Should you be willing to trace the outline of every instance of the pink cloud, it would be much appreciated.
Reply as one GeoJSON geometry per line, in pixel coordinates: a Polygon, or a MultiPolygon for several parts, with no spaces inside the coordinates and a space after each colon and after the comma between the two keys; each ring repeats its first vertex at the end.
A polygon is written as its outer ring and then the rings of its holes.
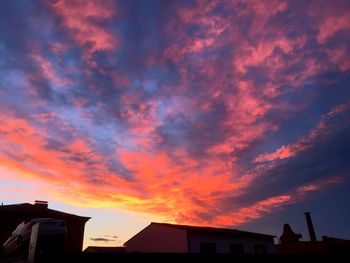
{"type": "MultiPolygon", "coordinates": [[[[252,15],[253,25],[248,32],[242,32],[226,18],[212,15],[211,11],[217,7],[217,3],[212,3],[208,5],[201,5],[195,8],[185,8],[177,10],[181,21],[171,22],[165,27],[178,39],[164,51],[164,58],[181,64],[180,74],[184,86],[191,85],[186,83],[191,77],[193,67],[204,80],[201,84],[201,89],[212,92],[214,98],[220,98],[224,95],[224,100],[231,117],[219,128],[226,129],[231,129],[233,134],[238,135],[226,138],[225,142],[211,146],[208,152],[215,154],[223,153],[228,154],[237,149],[243,149],[256,140],[263,137],[267,131],[278,129],[276,125],[266,122],[257,127],[254,124],[265,117],[269,111],[281,106],[273,104],[268,99],[255,94],[263,94],[269,98],[277,98],[283,94],[282,87],[287,84],[296,89],[305,84],[310,83],[315,76],[329,68],[329,61],[319,61],[312,57],[305,57],[308,51],[307,42],[307,36],[302,35],[292,39],[287,37],[286,31],[278,27],[268,25],[269,19],[277,13],[285,11],[288,7],[288,2],[271,3],[249,2],[245,10],[234,9],[234,3],[224,3],[226,9],[238,12],[235,16],[252,15]],[[233,46],[236,52],[232,59],[232,66],[228,69],[232,75],[230,80],[223,75],[219,67],[210,66],[215,64],[217,57],[196,60],[196,65],[192,65],[187,59],[191,51],[201,52],[204,48],[217,49],[221,48],[225,45],[233,46]],[[264,73],[268,82],[262,87],[252,82],[247,81],[244,75],[250,67],[264,67],[264,73]],[[186,35],[184,28],[190,23],[198,25],[205,34],[198,38],[186,35]],[[224,93],[225,89],[231,85],[235,87],[240,91],[234,94],[224,93]],[[263,38],[260,32],[271,32],[271,38],[263,38]],[[247,41],[250,36],[253,40],[256,34],[260,40],[256,43],[247,41]],[[305,68],[299,66],[301,59],[305,63],[305,68]],[[271,6],[278,7],[272,12],[265,10],[271,10],[271,6]],[[290,68],[301,68],[291,72],[290,68]],[[215,78],[215,85],[210,81],[215,78]],[[250,130],[254,126],[254,133],[250,130]],[[210,38],[209,44],[205,41],[210,38]],[[278,49],[282,52],[274,52],[278,49]]],[[[286,146],[276,154],[286,159],[294,153],[286,146]]],[[[202,111],[211,111],[211,105],[209,101],[200,105],[202,111]]]]}
{"type": "Polygon", "coordinates": [[[338,65],[339,69],[344,72],[349,70],[350,68],[350,61],[348,58],[350,54],[350,51],[345,47],[338,47],[340,48],[332,49],[327,49],[327,51],[326,52],[330,60],[333,64],[338,65]]]}
{"type": "Polygon", "coordinates": [[[344,13],[339,15],[326,17],[322,24],[320,24],[319,31],[319,33],[317,37],[317,41],[322,44],[324,44],[328,39],[341,30],[347,30],[347,32],[350,28],[350,14],[348,13],[344,13]]]}
{"type": "MultiPolygon", "coordinates": [[[[322,189],[326,183],[317,182],[299,187],[294,191],[260,200],[246,207],[240,207],[233,211],[224,211],[219,209],[222,200],[230,196],[239,197],[243,191],[248,189],[261,170],[272,168],[272,164],[259,164],[250,171],[241,172],[239,156],[270,132],[278,129],[278,121],[268,118],[270,111],[282,109],[289,114],[293,105],[277,101],[284,93],[287,85],[290,90],[301,89],[319,75],[336,66],[344,71],[350,68],[347,58],[348,48],[344,47],[334,50],[322,46],[337,33],[346,28],[347,16],[343,15],[338,18],[326,16],[321,19],[323,27],[318,29],[316,38],[322,47],[317,51],[328,56],[310,55],[310,38],[305,32],[292,39],[290,32],[277,23],[272,24],[271,20],[290,8],[289,2],[271,1],[249,1],[241,6],[233,2],[212,2],[198,1],[198,6],[174,7],[174,18],[160,28],[165,38],[171,37],[158,58],[155,51],[139,62],[147,70],[154,65],[160,68],[169,64],[174,65],[178,79],[175,83],[160,80],[160,91],[150,95],[145,92],[143,85],[135,91],[133,82],[139,74],[125,73],[98,68],[98,73],[113,84],[105,84],[112,90],[119,88],[115,94],[109,95],[99,80],[89,68],[64,69],[40,52],[33,52],[29,55],[39,68],[37,74],[27,75],[30,80],[38,80],[42,78],[59,87],[69,87],[72,82],[65,76],[66,71],[75,70],[84,76],[81,86],[87,87],[85,96],[73,98],[74,109],[56,113],[35,113],[33,121],[3,114],[0,119],[0,163],[20,172],[54,185],[51,195],[67,202],[81,205],[110,206],[138,213],[155,213],[167,220],[183,223],[237,225],[260,217],[302,199],[308,193],[322,189]],[[96,144],[102,148],[111,146],[90,138],[85,131],[92,121],[99,122],[94,113],[109,117],[114,130],[110,135],[103,125],[96,125],[96,135],[118,139],[118,145],[105,152],[97,150],[96,144]],[[59,123],[60,132],[71,135],[66,138],[55,138],[50,132],[51,123],[59,123]],[[223,6],[233,16],[218,15],[216,9],[223,6]],[[160,131],[162,127],[175,142],[168,143],[160,131]],[[188,27],[194,25],[201,34],[188,34],[188,27]],[[178,115],[185,124],[177,126],[173,123],[178,115]],[[48,146],[50,139],[56,139],[61,146],[48,146]],[[68,122],[66,114],[74,117],[68,122]],[[111,163],[118,167],[112,170],[111,163]],[[81,120],[82,128],[78,130],[81,120]]],[[[59,61],[72,47],[72,43],[82,49],[83,57],[89,66],[97,66],[92,57],[95,51],[117,51],[123,41],[104,26],[120,15],[113,1],[77,1],[59,0],[51,4],[52,10],[60,19],[62,31],[73,43],[54,42],[47,45],[59,61]]],[[[310,148],[316,139],[328,132],[327,119],[347,109],[347,105],[340,105],[329,112],[313,130],[296,142],[284,145],[271,153],[263,153],[255,159],[255,164],[290,158],[310,148]]],[[[36,99],[31,105],[38,109],[48,102],[36,99]]],[[[36,87],[27,87],[32,92],[36,87]]]]}
{"type": "Polygon", "coordinates": [[[116,16],[117,12],[113,2],[111,1],[82,1],[77,0],[73,1],[61,0],[52,4],[52,8],[56,14],[60,16],[64,27],[67,28],[69,36],[80,46],[87,50],[88,56],[89,56],[96,51],[102,50],[109,51],[114,50],[117,48],[119,41],[117,37],[94,21],[98,20],[103,21],[111,19],[116,16]]]}
{"type": "Polygon", "coordinates": [[[243,208],[241,208],[234,212],[227,215],[218,216],[214,221],[217,224],[227,226],[233,226],[242,224],[262,217],[267,213],[270,213],[278,209],[281,209],[287,205],[299,202],[306,198],[308,194],[326,187],[333,184],[337,183],[342,180],[339,176],[327,179],[318,181],[301,186],[297,188],[293,191],[289,193],[276,196],[268,198],[243,208]]]}
{"type": "Polygon", "coordinates": [[[248,207],[242,208],[232,214],[220,216],[215,220],[217,224],[222,225],[231,225],[229,226],[239,225],[253,220],[262,217],[266,213],[268,213],[288,204],[293,203],[291,195],[279,195],[281,196],[272,197],[261,201],[248,207]]]}
{"type": "Polygon", "coordinates": [[[59,75],[65,70],[62,68],[58,68],[46,57],[42,54],[38,52],[35,52],[29,55],[37,64],[39,68],[39,70],[36,75],[30,75],[29,77],[33,79],[37,79],[44,78],[52,83],[55,87],[65,88],[73,83],[69,78],[62,76],[59,75]]]}
{"type": "Polygon", "coordinates": [[[350,102],[338,105],[331,109],[328,113],[321,117],[321,119],[314,129],[311,130],[306,136],[302,137],[295,143],[282,146],[273,153],[268,153],[260,155],[255,159],[255,162],[263,162],[279,160],[290,158],[296,155],[300,152],[302,152],[310,148],[314,144],[313,140],[318,137],[326,135],[332,127],[327,123],[329,119],[346,110],[350,108],[350,102]]]}
{"type": "Polygon", "coordinates": [[[292,157],[296,154],[296,150],[292,150],[293,146],[289,145],[285,146],[283,146],[275,151],[274,153],[266,154],[260,156],[255,159],[255,162],[260,162],[271,161],[279,159],[283,159],[292,157]]]}

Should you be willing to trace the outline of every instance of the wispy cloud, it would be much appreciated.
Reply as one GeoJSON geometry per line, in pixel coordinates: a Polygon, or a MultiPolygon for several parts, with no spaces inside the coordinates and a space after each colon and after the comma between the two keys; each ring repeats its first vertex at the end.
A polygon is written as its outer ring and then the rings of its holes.
{"type": "Polygon", "coordinates": [[[111,239],[98,237],[96,238],[91,238],[89,239],[95,242],[114,242],[115,240],[116,239],[111,239]]]}
{"type": "Polygon", "coordinates": [[[325,2],[321,5],[314,0],[299,4],[287,1],[265,2],[197,1],[193,3],[152,1],[146,3],[129,1],[70,1],[60,0],[46,3],[32,2],[20,4],[11,1],[1,2],[0,24],[9,25],[6,29],[0,27],[0,164],[30,177],[35,181],[49,183],[52,197],[65,202],[83,206],[108,206],[136,213],[153,214],[165,221],[197,224],[234,225],[256,219],[309,197],[308,192],[320,192],[338,182],[324,183],[333,178],[346,177],[350,169],[347,163],[349,139],[349,56],[349,6],[346,1],[325,2]]]}

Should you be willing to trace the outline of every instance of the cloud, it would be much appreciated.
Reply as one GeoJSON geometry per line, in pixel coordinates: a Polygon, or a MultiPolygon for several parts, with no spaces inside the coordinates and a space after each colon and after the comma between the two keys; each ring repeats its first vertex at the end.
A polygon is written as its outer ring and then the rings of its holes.
{"type": "Polygon", "coordinates": [[[347,176],[348,137],[349,59],[348,37],[343,32],[347,30],[348,5],[340,1],[335,4],[324,3],[321,11],[318,3],[311,1],[299,5],[289,2],[196,2],[189,4],[183,2],[165,3],[154,1],[147,3],[104,1],[60,1],[41,4],[35,2],[22,5],[6,1],[0,11],[0,24],[10,24],[10,29],[0,27],[2,38],[0,42],[0,164],[29,176],[35,181],[49,183],[52,197],[68,203],[84,206],[106,206],[142,214],[155,214],[164,221],[207,225],[239,224],[256,219],[314,195],[304,193],[319,193],[342,180],[326,183],[334,178],[347,176]]]}
{"type": "Polygon", "coordinates": [[[287,158],[268,159],[266,163],[257,166],[256,174],[245,194],[241,194],[238,198],[228,199],[227,202],[239,202],[239,200],[245,200],[240,204],[243,206],[248,204],[268,197],[272,195],[277,195],[288,192],[291,189],[299,187],[306,184],[309,184],[316,180],[326,180],[335,176],[339,176],[344,179],[348,176],[350,169],[347,160],[349,142],[347,134],[349,129],[348,125],[346,121],[349,116],[349,103],[347,102],[332,109],[322,117],[315,129],[312,129],[308,136],[302,138],[295,144],[289,145],[303,145],[303,147],[290,147],[296,149],[294,155],[287,158]]]}
{"type": "Polygon", "coordinates": [[[336,177],[325,180],[322,180],[314,183],[301,186],[297,188],[290,193],[277,196],[270,197],[253,204],[241,208],[231,214],[219,216],[214,220],[219,224],[229,226],[234,226],[242,224],[264,216],[264,214],[272,212],[282,208],[293,203],[300,202],[310,194],[311,192],[319,190],[328,185],[338,183],[341,181],[341,177],[336,177]]]}
{"type": "Polygon", "coordinates": [[[116,239],[111,239],[98,237],[96,238],[91,238],[89,239],[95,242],[114,242],[115,240],[116,239]]]}
{"type": "Polygon", "coordinates": [[[118,42],[117,38],[102,26],[98,24],[112,18],[116,15],[116,9],[114,6],[113,1],[107,1],[102,4],[97,1],[91,1],[84,3],[81,1],[69,1],[61,0],[59,1],[53,2],[51,6],[55,13],[59,15],[62,19],[62,24],[68,31],[69,36],[80,46],[87,50],[90,57],[94,51],[95,52],[101,50],[112,50],[116,48],[118,42]]]}
{"type": "Polygon", "coordinates": [[[113,236],[107,235],[103,235],[106,237],[119,238],[118,236],[114,235],[113,236]]]}
{"type": "Polygon", "coordinates": [[[316,137],[325,136],[333,127],[332,119],[336,118],[340,114],[347,111],[350,107],[350,103],[348,101],[347,103],[338,105],[325,115],[321,119],[321,120],[315,128],[311,130],[307,136],[301,138],[297,143],[293,144],[284,145],[278,149],[273,153],[265,154],[258,156],[255,160],[255,162],[263,162],[289,158],[294,156],[300,152],[307,150],[308,148],[312,146],[312,142],[316,137]]]}

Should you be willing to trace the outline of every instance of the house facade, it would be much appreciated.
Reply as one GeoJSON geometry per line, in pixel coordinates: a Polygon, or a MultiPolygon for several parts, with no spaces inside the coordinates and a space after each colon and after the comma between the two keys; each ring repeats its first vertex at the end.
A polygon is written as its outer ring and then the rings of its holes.
{"type": "Polygon", "coordinates": [[[158,223],[151,223],[124,244],[127,252],[156,253],[209,253],[207,254],[218,253],[247,254],[271,254],[275,253],[274,236],[270,235],[249,232],[232,229],[227,229],[181,225],[158,223]]]}
{"type": "Polygon", "coordinates": [[[44,201],[35,201],[35,204],[26,203],[10,205],[0,205],[0,244],[3,244],[11,234],[14,229],[23,221],[27,221],[33,218],[50,218],[61,219],[65,221],[67,226],[67,236],[64,247],[65,251],[70,252],[78,252],[82,251],[83,242],[84,234],[85,224],[91,217],[84,217],[55,210],[48,208],[48,203],[44,201]]]}

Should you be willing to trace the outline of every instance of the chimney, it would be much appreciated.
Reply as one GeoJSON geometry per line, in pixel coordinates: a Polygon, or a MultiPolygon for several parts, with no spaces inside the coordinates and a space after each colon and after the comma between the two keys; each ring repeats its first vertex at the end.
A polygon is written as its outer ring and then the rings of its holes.
{"type": "Polygon", "coordinates": [[[47,209],[48,207],[48,201],[35,200],[34,205],[36,207],[43,209],[47,209]]]}
{"type": "Polygon", "coordinates": [[[309,231],[310,241],[313,242],[317,241],[316,238],[316,236],[312,221],[310,212],[305,212],[305,215],[307,223],[308,231],[309,231]]]}

